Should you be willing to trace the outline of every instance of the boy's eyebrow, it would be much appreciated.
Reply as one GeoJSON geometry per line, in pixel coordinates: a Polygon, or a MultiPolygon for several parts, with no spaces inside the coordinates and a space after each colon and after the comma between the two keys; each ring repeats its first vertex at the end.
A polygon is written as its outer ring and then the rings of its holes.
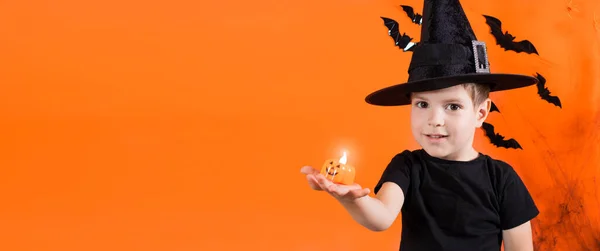
{"type": "MultiPolygon", "coordinates": [[[[462,103],[462,100],[457,98],[450,98],[443,100],[442,103],[462,103]]],[[[416,99],[426,100],[427,101],[428,99],[418,94],[413,94],[413,98],[416,99]]]]}
{"type": "Polygon", "coordinates": [[[417,99],[428,100],[426,98],[418,94],[413,93],[413,98],[417,99]]]}
{"type": "Polygon", "coordinates": [[[462,101],[462,100],[455,98],[450,98],[443,101],[445,103],[461,103],[462,101]]]}

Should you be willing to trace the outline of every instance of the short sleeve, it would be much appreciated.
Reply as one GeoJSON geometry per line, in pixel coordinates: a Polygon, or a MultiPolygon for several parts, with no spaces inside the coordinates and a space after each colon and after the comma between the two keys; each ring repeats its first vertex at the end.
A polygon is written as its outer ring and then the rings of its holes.
{"type": "Polygon", "coordinates": [[[379,181],[373,190],[376,195],[380,189],[385,182],[392,182],[397,184],[402,190],[406,197],[407,192],[410,182],[410,167],[408,164],[407,155],[411,153],[407,150],[394,156],[387,166],[382,175],[379,181]]]}
{"type": "Polygon", "coordinates": [[[506,184],[505,182],[500,199],[500,210],[501,228],[504,230],[510,229],[518,226],[532,219],[538,215],[539,211],[531,195],[523,182],[516,172],[510,167],[507,174],[506,184]]]}

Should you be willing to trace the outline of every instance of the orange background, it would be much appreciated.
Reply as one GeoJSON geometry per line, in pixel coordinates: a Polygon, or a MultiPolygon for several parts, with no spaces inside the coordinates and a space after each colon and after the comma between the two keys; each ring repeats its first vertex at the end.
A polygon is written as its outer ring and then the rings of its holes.
{"type": "MultiPolygon", "coordinates": [[[[362,228],[328,195],[311,191],[299,171],[302,165],[320,166],[326,158],[340,158],[342,150],[348,150],[348,161],[358,169],[357,183],[372,188],[392,156],[403,149],[418,147],[409,134],[408,108],[368,106],[364,101],[365,95],[378,88],[405,81],[410,55],[395,48],[380,15],[399,20],[402,31],[419,40],[419,27],[412,24],[398,5],[412,5],[420,14],[423,1],[338,1],[112,1],[22,1],[0,1],[0,134],[0,250],[14,251],[129,250],[398,250],[401,226],[399,220],[388,231],[375,233],[362,228]]],[[[600,2],[593,0],[461,1],[479,39],[487,42],[493,72],[542,73],[552,94],[561,97],[563,110],[538,98],[535,87],[491,95],[502,113],[491,113],[489,120],[503,136],[517,139],[525,150],[495,149],[479,131],[476,137],[476,149],[511,163],[525,181],[542,212],[534,222],[534,238],[538,250],[600,250],[600,197],[598,191],[600,172],[600,36],[593,19],[600,21],[600,2]],[[528,39],[534,43],[541,56],[508,52],[497,47],[481,13],[498,17],[517,40],[528,39]]]]}

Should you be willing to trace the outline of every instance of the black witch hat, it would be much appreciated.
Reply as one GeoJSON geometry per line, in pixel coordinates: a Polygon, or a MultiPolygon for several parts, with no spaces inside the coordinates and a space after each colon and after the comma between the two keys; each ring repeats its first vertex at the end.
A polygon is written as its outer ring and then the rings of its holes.
{"type": "Polygon", "coordinates": [[[520,88],[536,84],[538,80],[532,76],[514,74],[492,73],[490,71],[487,51],[485,43],[477,40],[459,0],[425,0],[424,4],[420,43],[415,46],[408,71],[409,77],[408,82],[387,87],[376,91],[368,95],[365,100],[370,104],[384,106],[396,106],[410,104],[410,93],[441,89],[464,83],[474,83],[489,84],[491,92],[520,88]]]}

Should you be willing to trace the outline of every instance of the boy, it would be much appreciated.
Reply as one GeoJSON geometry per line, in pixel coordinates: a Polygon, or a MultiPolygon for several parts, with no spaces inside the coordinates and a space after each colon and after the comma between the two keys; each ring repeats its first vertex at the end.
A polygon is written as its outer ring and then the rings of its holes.
{"type": "Polygon", "coordinates": [[[510,165],[478,152],[473,148],[473,139],[476,128],[480,127],[487,117],[491,106],[489,92],[518,88],[533,85],[538,81],[530,76],[507,74],[490,74],[485,45],[477,41],[459,2],[455,0],[426,0],[424,5],[421,41],[415,48],[409,69],[409,83],[388,87],[368,95],[366,101],[371,104],[384,106],[397,105],[411,105],[411,133],[422,149],[411,151],[405,150],[392,158],[374,189],[376,197],[369,196],[370,190],[357,184],[347,186],[334,184],[311,167],[302,167],[312,189],[326,191],[338,200],[358,223],[373,231],[381,231],[389,228],[401,211],[402,217],[401,251],[428,250],[500,250],[502,242],[506,251],[533,250],[531,227],[530,222],[539,212],[525,185],[510,165]]]}

